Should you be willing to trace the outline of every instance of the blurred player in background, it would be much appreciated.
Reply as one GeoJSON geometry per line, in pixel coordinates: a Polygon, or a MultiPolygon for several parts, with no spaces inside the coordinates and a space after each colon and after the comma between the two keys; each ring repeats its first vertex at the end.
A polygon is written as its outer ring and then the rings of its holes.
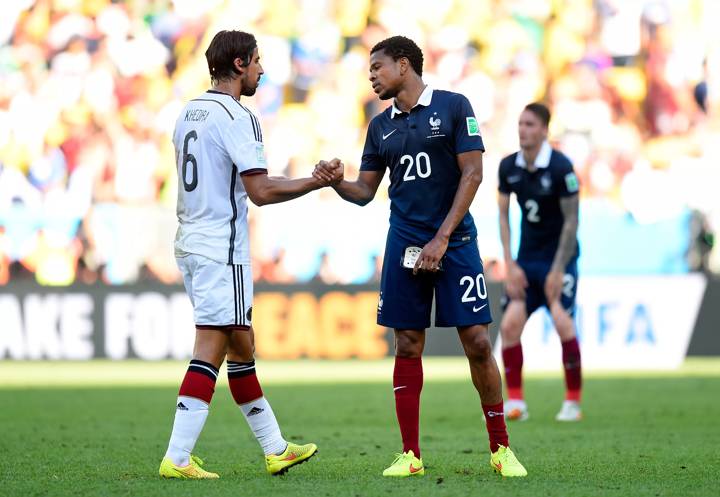
{"type": "MultiPolygon", "coordinates": [[[[177,210],[179,224],[175,244],[175,252],[194,311],[196,340],[192,359],[180,388],[172,434],[167,451],[159,470],[161,476],[173,478],[218,478],[217,474],[202,470],[202,461],[191,453],[207,418],[219,368],[226,357],[230,390],[265,454],[267,472],[279,474],[313,456],[318,448],[313,444],[297,445],[284,439],[272,410],[261,389],[255,371],[252,319],[253,282],[251,274],[247,217],[247,197],[258,205],[288,201],[328,184],[315,178],[296,179],[268,178],[260,122],[240,101],[241,96],[253,96],[263,72],[254,35],[238,31],[220,31],[205,52],[213,88],[187,104],[177,120],[174,137],[179,180],[177,210]]],[[[331,164],[324,163],[331,175],[340,171],[338,161],[334,160],[331,164]]]]}
{"type": "MultiPolygon", "coordinates": [[[[491,467],[505,476],[525,476],[527,472],[509,448],[503,409],[501,379],[488,335],[488,323],[492,321],[473,219],[468,210],[482,179],[482,154],[484,146],[473,110],[467,98],[457,93],[431,89],[422,81],[423,55],[418,46],[408,38],[395,36],[378,43],[370,52],[370,82],[381,100],[393,99],[393,105],[374,118],[369,125],[358,180],[334,182],[334,188],[343,199],[363,206],[373,199],[386,170],[390,170],[391,217],[384,258],[377,323],[394,329],[396,354],[393,381],[397,415],[403,442],[403,451],[384,472],[385,476],[402,477],[425,474],[419,444],[419,402],[423,382],[422,357],[425,341],[425,330],[430,324],[433,293],[436,300],[436,326],[456,327],[470,366],[472,380],[480,395],[490,441],[491,467]]],[[[321,164],[314,170],[317,178],[334,181],[330,165],[321,164]]]]}
{"type": "Polygon", "coordinates": [[[577,241],[579,185],[570,160],[559,151],[552,148],[547,140],[550,112],[543,104],[533,103],[526,106],[519,119],[519,138],[521,150],[504,158],[499,166],[499,194],[500,232],[507,269],[506,286],[506,309],[501,323],[502,351],[508,394],[506,413],[508,420],[523,420],[528,418],[528,409],[523,397],[522,382],[523,358],[521,336],[528,317],[541,306],[548,308],[561,341],[566,385],[566,397],[556,419],[560,421],[577,421],[581,419],[581,358],[573,320],[577,285],[577,261],[579,250],[577,241]],[[512,260],[509,213],[510,193],[515,193],[522,212],[520,246],[517,260],[512,260]]]}

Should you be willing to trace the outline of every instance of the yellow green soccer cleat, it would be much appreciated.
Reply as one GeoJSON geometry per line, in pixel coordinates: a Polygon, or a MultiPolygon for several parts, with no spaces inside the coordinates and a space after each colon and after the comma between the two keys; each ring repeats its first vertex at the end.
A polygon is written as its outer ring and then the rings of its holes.
{"type": "Polygon", "coordinates": [[[272,475],[280,475],[285,473],[291,467],[305,462],[317,453],[317,446],[312,443],[304,445],[299,445],[289,442],[286,449],[281,455],[272,455],[266,456],[266,470],[272,475]]]}
{"type": "Polygon", "coordinates": [[[527,476],[527,471],[518,460],[510,448],[500,445],[497,451],[491,454],[490,465],[496,473],[498,473],[505,477],[522,477],[527,476]]]}
{"type": "Polygon", "coordinates": [[[166,478],[195,479],[215,479],[220,478],[218,474],[206,471],[201,466],[205,463],[199,458],[191,454],[188,466],[182,467],[177,466],[167,457],[163,458],[159,470],[159,476],[166,478]]]}
{"type": "Polygon", "coordinates": [[[394,477],[398,477],[421,476],[425,474],[424,467],[422,459],[416,458],[412,449],[404,453],[396,454],[396,458],[390,466],[383,471],[383,476],[394,477]]]}

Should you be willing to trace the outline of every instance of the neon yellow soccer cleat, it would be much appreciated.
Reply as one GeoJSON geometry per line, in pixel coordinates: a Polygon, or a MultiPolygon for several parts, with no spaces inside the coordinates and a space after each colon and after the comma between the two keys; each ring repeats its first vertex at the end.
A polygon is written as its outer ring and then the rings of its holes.
{"type": "Polygon", "coordinates": [[[281,455],[272,455],[266,456],[266,470],[272,475],[280,475],[285,473],[291,467],[305,462],[317,453],[317,446],[312,443],[304,445],[299,445],[289,442],[286,449],[281,455]]]}
{"type": "Polygon", "coordinates": [[[165,478],[196,479],[215,479],[220,478],[218,474],[206,471],[202,469],[203,461],[198,457],[191,455],[189,465],[184,467],[178,467],[167,457],[163,458],[159,470],[159,475],[165,478]]]}
{"type": "Polygon", "coordinates": [[[495,453],[491,453],[490,465],[496,473],[498,473],[505,477],[522,477],[527,476],[527,471],[518,460],[510,448],[500,445],[498,449],[495,453]]]}
{"type": "Polygon", "coordinates": [[[422,460],[416,457],[411,449],[408,452],[397,454],[395,459],[391,465],[383,471],[383,476],[394,477],[398,477],[421,476],[425,474],[424,467],[422,460]]]}

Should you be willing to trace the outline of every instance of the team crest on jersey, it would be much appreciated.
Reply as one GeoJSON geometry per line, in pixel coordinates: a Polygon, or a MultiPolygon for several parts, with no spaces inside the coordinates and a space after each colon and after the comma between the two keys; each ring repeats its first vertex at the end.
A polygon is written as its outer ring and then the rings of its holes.
{"type": "Polygon", "coordinates": [[[432,138],[436,137],[445,136],[444,134],[441,134],[440,125],[441,127],[442,120],[437,116],[437,112],[434,112],[432,116],[429,118],[429,122],[431,133],[426,138],[432,138]]]}
{"type": "Polygon", "coordinates": [[[552,186],[552,179],[550,173],[545,173],[540,179],[541,187],[545,190],[549,190],[552,186]]]}

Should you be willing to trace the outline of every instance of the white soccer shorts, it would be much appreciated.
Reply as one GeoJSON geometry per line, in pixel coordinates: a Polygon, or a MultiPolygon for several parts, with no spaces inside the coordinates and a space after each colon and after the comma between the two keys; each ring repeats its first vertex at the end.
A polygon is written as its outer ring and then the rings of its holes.
{"type": "Polygon", "coordinates": [[[231,265],[217,262],[197,254],[188,254],[187,256],[175,258],[182,273],[185,287],[194,309],[194,318],[196,326],[217,326],[221,327],[234,326],[247,328],[251,327],[253,292],[253,283],[250,264],[239,264],[231,265]]]}

